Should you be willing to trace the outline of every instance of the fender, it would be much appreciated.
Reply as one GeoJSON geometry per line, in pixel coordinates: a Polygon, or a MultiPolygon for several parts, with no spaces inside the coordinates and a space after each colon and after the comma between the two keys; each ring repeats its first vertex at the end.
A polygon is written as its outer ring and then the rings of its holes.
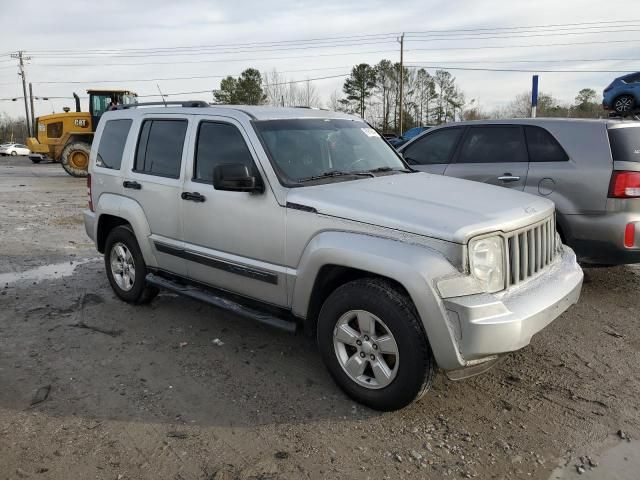
{"type": "MultiPolygon", "coordinates": [[[[145,215],[140,205],[132,199],[112,194],[105,193],[100,196],[96,210],[100,212],[100,217],[104,214],[112,215],[126,220],[131,226],[135,234],[136,238],[140,240],[139,245],[145,262],[148,266],[157,267],[158,265],[154,252],[148,240],[151,234],[151,231],[145,215]]],[[[99,223],[99,217],[95,227],[95,238],[97,238],[97,230],[99,223]]]]}
{"type": "Polygon", "coordinates": [[[445,307],[437,292],[435,284],[436,279],[449,275],[460,273],[437,251],[424,246],[363,234],[331,231],[317,234],[307,245],[297,268],[292,301],[292,310],[295,315],[304,318],[306,317],[313,288],[320,269],[326,265],[335,265],[362,270],[394,280],[404,287],[410,296],[417,310],[437,362],[440,367],[446,369],[459,368],[465,364],[464,359],[460,356],[456,343],[456,335],[453,328],[449,323],[445,307]]]}

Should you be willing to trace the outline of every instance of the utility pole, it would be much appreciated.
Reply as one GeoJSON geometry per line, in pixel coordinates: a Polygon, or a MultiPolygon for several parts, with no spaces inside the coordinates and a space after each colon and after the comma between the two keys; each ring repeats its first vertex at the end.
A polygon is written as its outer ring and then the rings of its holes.
{"type": "Polygon", "coordinates": [[[24,69],[24,60],[30,60],[30,57],[24,57],[23,52],[24,51],[20,51],[16,54],[12,54],[11,57],[19,60],[19,66],[20,72],[19,74],[22,78],[23,94],[25,109],[27,132],[31,132],[30,117],[28,103],[26,84],[26,79],[24,69]]]}
{"type": "Polygon", "coordinates": [[[30,107],[31,111],[31,134],[32,138],[37,136],[37,130],[36,132],[37,127],[35,123],[34,108],[34,100],[33,93],[32,84],[30,81],[29,86],[30,107]]]}
{"type": "Polygon", "coordinates": [[[400,71],[399,73],[400,77],[399,92],[399,130],[398,134],[402,136],[403,128],[403,90],[404,76],[403,57],[404,31],[399,38],[400,48],[400,71]]]}

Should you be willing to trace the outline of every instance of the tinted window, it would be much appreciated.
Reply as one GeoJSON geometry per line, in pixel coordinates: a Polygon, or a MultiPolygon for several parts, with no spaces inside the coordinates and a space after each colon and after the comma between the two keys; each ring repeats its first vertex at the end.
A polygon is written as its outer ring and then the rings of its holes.
{"type": "Polygon", "coordinates": [[[136,154],[135,171],[179,179],[182,154],[187,126],[187,120],[147,120],[143,122],[136,154]]]}
{"type": "Polygon", "coordinates": [[[525,126],[525,131],[530,162],[553,162],[568,161],[568,156],[564,150],[553,136],[546,130],[540,127],[532,126],[525,126]]]}
{"type": "Polygon", "coordinates": [[[457,161],[459,163],[495,163],[518,162],[527,162],[527,154],[521,129],[517,126],[488,126],[486,127],[471,127],[468,132],[463,143],[460,155],[457,161]]]}
{"type": "Polygon", "coordinates": [[[635,73],[622,78],[627,83],[636,83],[640,82],[640,73],[635,73]]]}
{"type": "Polygon", "coordinates": [[[62,135],[63,126],[63,122],[54,122],[47,125],[46,129],[47,133],[47,137],[50,138],[60,138],[62,135]]]}
{"type": "Polygon", "coordinates": [[[462,131],[462,128],[446,128],[448,129],[439,130],[423,137],[417,140],[413,143],[403,152],[405,160],[409,163],[422,165],[429,164],[438,164],[449,163],[452,154],[462,131]]]}
{"type": "Polygon", "coordinates": [[[122,119],[120,120],[113,120],[106,122],[100,141],[96,161],[96,166],[112,169],[120,169],[125,144],[132,122],[130,119],[122,119]]]}
{"type": "Polygon", "coordinates": [[[203,122],[199,126],[194,176],[194,180],[213,182],[213,171],[215,166],[223,164],[243,164],[253,171],[253,158],[240,132],[235,126],[223,123],[203,122]]]}
{"type": "Polygon", "coordinates": [[[613,159],[615,161],[640,162],[640,128],[634,127],[629,127],[627,128],[618,128],[608,130],[609,137],[613,159]]]}

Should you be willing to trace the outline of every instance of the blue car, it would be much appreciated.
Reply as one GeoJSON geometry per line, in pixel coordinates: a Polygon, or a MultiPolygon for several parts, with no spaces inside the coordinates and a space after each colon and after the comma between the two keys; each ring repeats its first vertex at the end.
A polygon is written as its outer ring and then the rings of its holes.
{"type": "Polygon", "coordinates": [[[389,143],[395,148],[397,148],[406,143],[413,138],[417,136],[426,130],[432,127],[430,126],[420,126],[418,127],[414,127],[404,132],[404,134],[398,137],[388,139],[389,143]]]}
{"type": "Polygon", "coordinates": [[[610,85],[606,87],[603,93],[603,107],[607,110],[612,110],[615,114],[623,116],[634,113],[640,109],[640,72],[636,72],[615,79],[610,85]]]}

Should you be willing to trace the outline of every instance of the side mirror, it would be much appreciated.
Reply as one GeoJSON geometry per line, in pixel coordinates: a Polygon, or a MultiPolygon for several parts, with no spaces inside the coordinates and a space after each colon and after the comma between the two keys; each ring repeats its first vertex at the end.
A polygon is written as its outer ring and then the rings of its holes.
{"type": "Polygon", "coordinates": [[[216,190],[246,192],[261,192],[264,190],[255,177],[250,172],[248,166],[241,164],[222,164],[215,166],[213,176],[213,185],[216,190]]]}

